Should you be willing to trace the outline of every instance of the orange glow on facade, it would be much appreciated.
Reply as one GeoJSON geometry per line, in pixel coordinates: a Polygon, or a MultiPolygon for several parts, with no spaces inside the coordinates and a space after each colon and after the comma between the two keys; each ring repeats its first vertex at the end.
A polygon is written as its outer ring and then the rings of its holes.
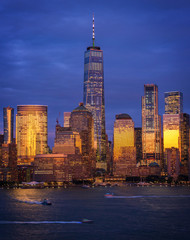
{"type": "Polygon", "coordinates": [[[178,148],[179,150],[180,146],[180,114],[164,114],[163,117],[163,132],[164,148],[164,152],[166,148],[172,148],[170,147],[178,148]]]}
{"type": "Polygon", "coordinates": [[[16,125],[16,139],[18,159],[18,165],[21,164],[29,164],[34,160],[34,156],[37,154],[43,154],[47,153],[47,106],[37,105],[23,105],[21,106],[17,106],[16,125]]]}

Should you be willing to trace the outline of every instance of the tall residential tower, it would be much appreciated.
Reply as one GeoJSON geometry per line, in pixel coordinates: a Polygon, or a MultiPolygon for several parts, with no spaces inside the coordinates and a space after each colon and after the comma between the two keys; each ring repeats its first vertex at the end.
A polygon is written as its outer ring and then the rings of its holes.
{"type": "Polygon", "coordinates": [[[92,39],[94,44],[86,49],[84,59],[84,88],[83,101],[86,108],[92,113],[94,121],[94,139],[95,147],[97,150],[97,168],[105,168],[106,164],[106,154],[105,119],[105,114],[104,91],[104,82],[103,59],[103,51],[97,46],[95,46],[94,20],[93,16],[93,35],[92,39]]]}

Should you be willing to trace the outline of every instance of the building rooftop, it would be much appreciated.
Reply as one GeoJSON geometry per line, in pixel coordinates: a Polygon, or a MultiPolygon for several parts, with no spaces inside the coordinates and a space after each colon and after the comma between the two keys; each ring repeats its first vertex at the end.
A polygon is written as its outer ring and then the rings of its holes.
{"type": "Polygon", "coordinates": [[[78,107],[73,110],[73,112],[85,112],[83,111],[87,112],[90,112],[84,105],[83,103],[80,103],[78,107]]]}
{"type": "Polygon", "coordinates": [[[153,162],[149,164],[149,167],[159,167],[159,165],[155,162],[153,162]]]}
{"type": "Polygon", "coordinates": [[[116,119],[132,119],[130,116],[130,115],[124,113],[116,115],[116,119]]]}

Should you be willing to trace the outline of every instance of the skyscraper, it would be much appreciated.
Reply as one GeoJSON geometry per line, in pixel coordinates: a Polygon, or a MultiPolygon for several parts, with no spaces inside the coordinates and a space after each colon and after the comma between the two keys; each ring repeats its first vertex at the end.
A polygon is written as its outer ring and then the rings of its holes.
{"type": "Polygon", "coordinates": [[[13,142],[13,138],[14,122],[14,109],[10,107],[6,107],[8,108],[3,108],[3,112],[4,126],[4,143],[7,144],[11,143],[13,142]]]}
{"type": "Polygon", "coordinates": [[[73,131],[75,131],[79,133],[81,138],[82,144],[82,152],[83,156],[88,156],[92,153],[94,146],[94,122],[92,117],[92,113],[86,108],[83,105],[83,103],[80,103],[79,107],[75,108],[71,113],[70,121],[70,125],[73,131]]]}
{"type": "Polygon", "coordinates": [[[142,98],[142,138],[143,160],[143,164],[147,165],[148,166],[151,162],[155,162],[160,165],[161,163],[161,116],[158,115],[158,89],[157,85],[153,84],[148,84],[144,85],[144,95],[142,98]]]}
{"type": "Polygon", "coordinates": [[[174,148],[179,150],[180,154],[180,160],[181,158],[181,151],[182,137],[181,139],[182,134],[181,129],[183,114],[183,95],[181,92],[175,91],[173,92],[166,92],[165,95],[165,113],[163,116],[163,142],[165,157],[165,162],[167,165],[167,155],[166,150],[169,149],[174,148]]]}
{"type": "Polygon", "coordinates": [[[183,112],[183,94],[181,92],[177,91],[174,91],[170,92],[165,92],[165,114],[179,114],[183,112]]]}
{"type": "Polygon", "coordinates": [[[18,161],[18,165],[26,164],[31,164],[33,161],[36,154],[43,154],[47,153],[47,106],[39,105],[19,105],[21,106],[17,106],[16,125],[16,139],[17,149],[18,161]]]}
{"type": "Polygon", "coordinates": [[[188,153],[190,138],[190,130],[189,132],[190,126],[190,118],[189,114],[185,113],[182,113],[181,116],[181,125],[180,132],[181,137],[180,141],[181,145],[180,147],[181,149],[181,153],[180,157],[181,163],[183,167],[183,173],[184,175],[188,175],[188,165],[189,153],[188,153]]]}
{"type": "Polygon", "coordinates": [[[97,150],[97,168],[105,168],[106,162],[105,164],[106,158],[106,148],[105,125],[105,114],[104,91],[104,82],[103,59],[103,51],[97,46],[95,46],[94,20],[93,16],[93,35],[92,39],[94,44],[86,49],[84,59],[84,88],[83,101],[86,108],[92,113],[94,120],[94,139],[95,147],[97,150]]]}
{"type": "Polygon", "coordinates": [[[135,128],[135,133],[134,131],[135,136],[135,140],[136,154],[136,159],[137,163],[140,163],[142,160],[142,128],[135,128]]]}
{"type": "Polygon", "coordinates": [[[118,114],[120,115],[116,115],[116,119],[114,125],[114,138],[113,145],[114,143],[113,154],[113,171],[114,175],[122,175],[126,176],[126,175],[130,174],[131,168],[134,168],[136,165],[136,152],[134,140],[134,123],[131,117],[127,114],[118,114]]]}

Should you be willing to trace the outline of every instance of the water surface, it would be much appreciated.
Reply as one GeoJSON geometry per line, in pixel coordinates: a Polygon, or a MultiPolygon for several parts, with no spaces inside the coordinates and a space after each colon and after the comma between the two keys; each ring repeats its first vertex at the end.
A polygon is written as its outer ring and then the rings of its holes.
{"type": "Polygon", "coordinates": [[[55,240],[74,240],[87,239],[91,240],[98,239],[107,239],[111,240],[120,239],[142,240],[149,239],[169,239],[173,240],[184,239],[190,239],[190,229],[189,225],[190,213],[190,187],[121,187],[84,189],[77,187],[75,188],[61,189],[0,189],[0,239],[7,240],[46,239],[55,240]],[[43,206],[39,202],[47,197],[53,204],[52,206],[43,206]],[[103,195],[109,192],[115,194],[118,198],[107,199],[103,195]],[[93,224],[85,224],[80,222],[84,218],[95,220],[93,224]]]}

